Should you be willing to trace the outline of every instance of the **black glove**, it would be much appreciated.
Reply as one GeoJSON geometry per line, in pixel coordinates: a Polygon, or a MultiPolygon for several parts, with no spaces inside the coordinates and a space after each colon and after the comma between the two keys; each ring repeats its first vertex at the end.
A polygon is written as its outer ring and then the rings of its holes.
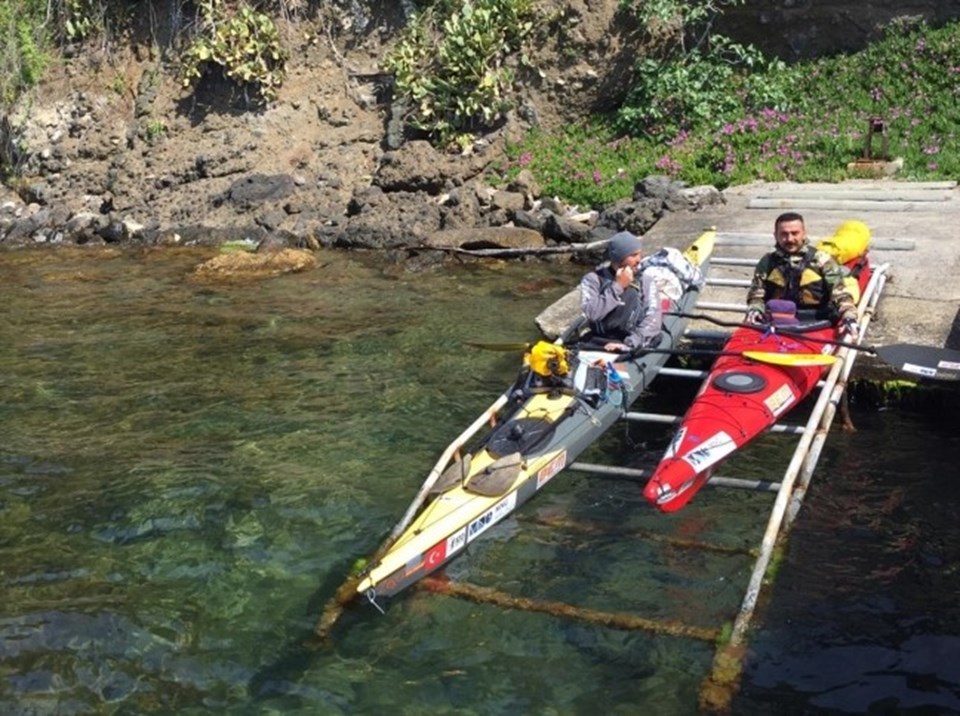
{"type": "Polygon", "coordinates": [[[842,320],[842,331],[847,340],[854,343],[859,342],[860,334],[860,327],[858,321],[852,317],[847,317],[842,320]]]}

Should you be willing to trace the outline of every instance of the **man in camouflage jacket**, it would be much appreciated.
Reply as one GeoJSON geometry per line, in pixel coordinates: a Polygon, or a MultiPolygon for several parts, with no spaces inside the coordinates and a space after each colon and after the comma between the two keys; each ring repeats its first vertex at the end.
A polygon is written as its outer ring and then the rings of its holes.
{"type": "Polygon", "coordinates": [[[778,299],[792,301],[800,308],[815,308],[819,317],[841,322],[846,337],[855,342],[860,338],[856,303],[844,284],[842,269],[830,255],[809,244],[802,215],[788,211],[777,218],[775,224],[776,249],[762,257],[758,263],[748,292],[746,321],[751,324],[764,322],[767,300],[778,299]]]}

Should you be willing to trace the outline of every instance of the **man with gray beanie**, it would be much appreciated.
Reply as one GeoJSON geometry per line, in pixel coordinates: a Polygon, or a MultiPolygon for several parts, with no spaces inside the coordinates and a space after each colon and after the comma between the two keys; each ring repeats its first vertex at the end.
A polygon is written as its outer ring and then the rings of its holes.
{"type": "Polygon", "coordinates": [[[652,277],[639,273],[638,268],[642,258],[642,243],[639,237],[627,231],[621,231],[610,238],[607,247],[607,262],[585,275],[581,281],[581,308],[590,325],[594,337],[603,343],[604,350],[625,352],[655,347],[659,343],[662,323],[662,311],[655,282],[652,277]]]}

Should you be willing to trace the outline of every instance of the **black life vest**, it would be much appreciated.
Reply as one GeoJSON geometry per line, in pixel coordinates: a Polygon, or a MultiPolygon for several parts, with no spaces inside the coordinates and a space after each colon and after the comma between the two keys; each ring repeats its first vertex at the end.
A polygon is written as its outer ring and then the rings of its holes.
{"type": "Polygon", "coordinates": [[[765,280],[765,300],[780,299],[794,301],[799,307],[816,308],[827,308],[830,298],[830,292],[826,280],[820,271],[812,267],[813,261],[816,251],[813,247],[807,245],[796,261],[779,251],[774,254],[774,262],[765,280]]]}

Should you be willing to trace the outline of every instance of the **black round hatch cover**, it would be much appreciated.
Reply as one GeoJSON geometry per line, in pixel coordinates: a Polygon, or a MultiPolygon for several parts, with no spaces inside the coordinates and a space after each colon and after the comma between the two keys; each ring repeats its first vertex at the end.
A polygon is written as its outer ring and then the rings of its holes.
{"type": "Polygon", "coordinates": [[[719,375],[714,378],[713,384],[717,389],[729,392],[745,394],[754,393],[762,390],[766,387],[767,383],[766,379],[755,373],[744,371],[730,371],[719,375]]]}

